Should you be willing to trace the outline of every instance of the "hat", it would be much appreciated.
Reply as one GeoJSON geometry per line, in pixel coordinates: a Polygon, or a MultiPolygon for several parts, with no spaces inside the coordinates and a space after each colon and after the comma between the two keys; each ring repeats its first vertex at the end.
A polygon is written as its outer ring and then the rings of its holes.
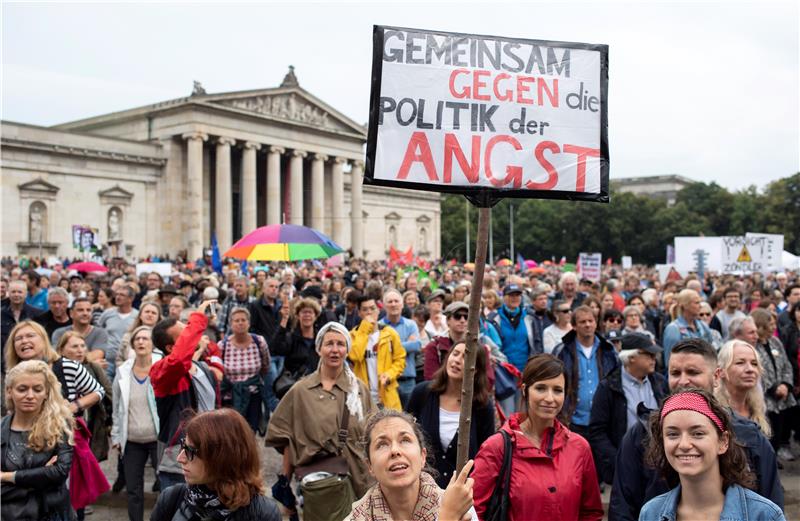
{"type": "Polygon", "coordinates": [[[179,284],[179,288],[181,289],[188,286],[192,286],[193,288],[194,284],[189,280],[182,280],[179,284]]]}
{"type": "Polygon", "coordinates": [[[445,308],[444,313],[447,316],[449,316],[460,310],[469,311],[469,306],[465,302],[459,301],[455,301],[450,304],[445,308]]]}
{"type": "Polygon", "coordinates": [[[166,285],[158,291],[159,295],[164,295],[168,294],[177,295],[178,293],[177,289],[174,286],[170,285],[166,285]]]}
{"type": "Polygon", "coordinates": [[[605,335],[605,339],[611,342],[616,341],[620,341],[623,337],[619,330],[615,329],[610,329],[605,335]]]}
{"type": "Polygon", "coordinates": [[[503,295],[517,294],[521,294],[523,293],[523,289],[517,284],[512,283],[506,285],[503,290],[503,295]]]}
{"type": "Polygon", "coordinates": [[[659,346],[655,345],[649,337],[641,333],[629,333],[621,336],[622,346],[622,350],[641,350],[653,354],[659,354],[662,350],[659,346]]]}
{"type": "Polygon", "coordinates": [[[429,302],[433,300],[433,299],[440,298],[444,300],[446,293],[445,291],[441,289],[436,289],[438,290],[433,291],[429,297],[427,298],[426,302],[429,302]]]}
{"type": "Polygon", "coordinates": [[[322,290],[320,286],[313,285],[309,285],[299,293],[303,297],[311,297],[321,301],[322,298],[322,290]]]}

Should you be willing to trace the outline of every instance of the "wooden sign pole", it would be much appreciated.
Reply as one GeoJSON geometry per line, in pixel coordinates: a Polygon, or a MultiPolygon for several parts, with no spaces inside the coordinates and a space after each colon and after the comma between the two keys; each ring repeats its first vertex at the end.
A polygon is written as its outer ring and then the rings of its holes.
{"type": "Polygon", "coordinates": [[[482,348],[479,343],[479,322],[480,306],[487,251],[490,213],[491,209],[488,205],[479,209],[479,215],[476,245],[475,265],[469,304],[468,329],[466,337],[466,348],[462,383],[460,416],[459,420],[457,452],[457,473],[461,471],[468,460],[469,453],[470,429],[472,418],[472,404],[477,350],[482,348]]]}

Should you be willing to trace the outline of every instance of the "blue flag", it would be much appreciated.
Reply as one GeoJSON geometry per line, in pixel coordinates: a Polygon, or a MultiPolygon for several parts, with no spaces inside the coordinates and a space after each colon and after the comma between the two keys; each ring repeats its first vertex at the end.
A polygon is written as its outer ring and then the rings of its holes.
{"type": "Polygon", "coordinates": [[[525,260],[521,253],[517,253],[517,262],[520,273],[524,273],[526,268],[525,264],[525,260]]]}
{"type": "Polygon", "coordinates": [[[215,234],[212,234],[212,267],[214,271],[221,274],[222,272],[222,264],[217,239],[215,234]]]}
{"type": "Polygon", "coordinates": [[[241,263],[241,270],[243,275],[248,276],[248,262],[247,260],[243,260],[241,263]]]}

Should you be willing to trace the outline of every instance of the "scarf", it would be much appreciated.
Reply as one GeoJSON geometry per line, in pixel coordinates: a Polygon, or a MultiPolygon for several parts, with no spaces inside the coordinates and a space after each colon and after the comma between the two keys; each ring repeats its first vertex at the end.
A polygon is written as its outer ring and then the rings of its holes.
{"type": "MultiPolygon", "coordinates": [[[[355,503],[348,521],[394,521],[388,504],[378,483],[370,488],[362,499],[355,503]]],[[[423,471],[420,476],[420,486],[419,495],[410,521],[437,521],[441,499],[444,492],[436,483],[432,476],[423,471]]]]}
{"type": "Polygon", "coordinates": [[[186,501],[193,509],[196,514],[204,521],[222,521],[228,519],[233,512],[224,507],[216,493],[212,491],[204,485],[192,485],[187,488],[186,501]]]}
{"type": "MultiPolygon", "coordinates": [[[[359,387],[357,382],[357,378],[351,369],[348,362],[344,360],[344,371],[348,380],[349,388],[346,394],[346,405],[350,413],[361,423],[364,419],[363,405],[359,394],[359,387]]],[[[352,344],[350,333],[345,327],[337,322],[328,322],[320,328],[315,340],[316,347],[316,351],[319,355],[323,337],[326,333],[332,330],[336,331],[344,337],[347,345],[347,351],[349,354],[352,344]]],[[[317,369],[321,366],[322,361],[320,358],[317,369]]]]}

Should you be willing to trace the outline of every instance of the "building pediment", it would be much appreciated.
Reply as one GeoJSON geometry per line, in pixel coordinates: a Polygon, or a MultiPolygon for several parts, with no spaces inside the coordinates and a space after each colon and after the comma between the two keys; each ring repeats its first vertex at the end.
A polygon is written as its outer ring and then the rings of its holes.
{"type": "Polygon", "coordinates": [[[28,182],[19,184],[18,188],[22,197],[27,198],[37,198],[54,199],[60,189],[40,177],[28,182]]]}
{"type": "Polygon", "coordinates": [[[399,221],[402,217],[397,213],[393,211],[391,212],[385,216],[385,220],[390,221],[399,221]]]}
{"type": "Polygon", "coordinates": [[[134,195],[133,193],[128,191],[116,184],[114,187],[99,191],[98,193],[101,203],[106,204],[121,204],[125,205],[129,204],[134,195]]]}
{"type": "Polygon", "coordinates": [[[290,87],[243,93],[234,93],[206,96],[202,96],[202,102],[217,106],[221,106],[252,113],[293,124],[303,125],[329,131],[365,134],[365,129],[325,104],[321,102],[299,87],[290,87]]]}

